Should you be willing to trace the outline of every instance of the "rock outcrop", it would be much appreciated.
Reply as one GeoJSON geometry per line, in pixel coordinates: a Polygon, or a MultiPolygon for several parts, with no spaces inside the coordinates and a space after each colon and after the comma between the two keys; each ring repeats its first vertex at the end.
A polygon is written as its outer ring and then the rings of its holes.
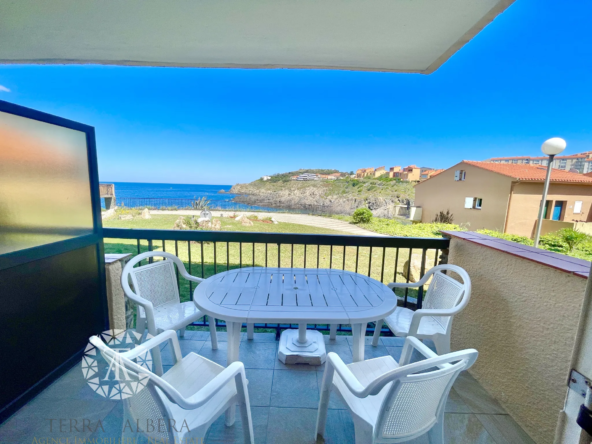
{"type": "Polygon", "coordinates": [[[359,195],[354,191],[331,195],[323,184],[302,186],[287,183],[267,188],[263,186],[254,186],[250,184],[238,184],[233,186],[229,193],[237,194],[233,201],[251,205],[265,206],[277,208],[296,209],[306,210],[313,213],[323,213],[351,215],[355,209],[362,207],[368,207],[376,217],[393,217],[396,213],[393,208],[397,205],[404,205],[407,201],[407,196],[395,192],[390,195],[359,195]]]}

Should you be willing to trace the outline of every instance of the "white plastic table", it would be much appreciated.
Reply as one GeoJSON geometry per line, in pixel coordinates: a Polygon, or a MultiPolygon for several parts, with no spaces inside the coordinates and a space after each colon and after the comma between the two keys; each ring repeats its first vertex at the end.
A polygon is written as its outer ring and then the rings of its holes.
{"type": "Polygon", "coordinates": [[[252,336],[252,323],[282,323],[299,324],[298,337],[294,344],[302,343],[303,348],[310,347],[310,337],[320,332],[305,329],[307,324],[348,324],[352,325],[353,347],[353,362],[362,361],[364,357],[364,339],[367,323],[385,318],[393,312],[397,305],[396,295],[388,287],[376,280],[353,272],[328,269],[272,268],[249,267],[227,271],[208,278],[197,287],[194,293],[194,302],[199,309],[211,317],[226,320],[228,335],[228,364],[239,359],[240,333],[242,324],[247,322],[250,340],[252,336]]]}

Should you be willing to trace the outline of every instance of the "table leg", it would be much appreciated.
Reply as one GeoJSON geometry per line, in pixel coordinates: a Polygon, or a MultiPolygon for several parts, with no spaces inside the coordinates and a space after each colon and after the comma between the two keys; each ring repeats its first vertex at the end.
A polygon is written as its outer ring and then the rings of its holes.
{"type": "Polygon", "coordinates": [[[364,359],[365,335],[367,323],[361,324],[353,324],[352,326],[353,348],[353,362],[357,362],[365,360],[364,359]]]}
{"type": "Polygon", "coordinates": [[[307,342],[306,333],[307,328],[307,324],[305,323],[299,323],[298,332],[298,342],[304,344],[308,343],[307,342]]]}
{"type": "MultiPolygon", "coordinates": [[[[228,339],[227,345],[227,365],[239,360],[240,337],[241,331],[242,323],[238,322],[230,322],[226,321],[228,339]]],[[[235,421],[235,406],[233,403],[226,412],[225,424],[229,426],[233,425],[235,421]]]]}

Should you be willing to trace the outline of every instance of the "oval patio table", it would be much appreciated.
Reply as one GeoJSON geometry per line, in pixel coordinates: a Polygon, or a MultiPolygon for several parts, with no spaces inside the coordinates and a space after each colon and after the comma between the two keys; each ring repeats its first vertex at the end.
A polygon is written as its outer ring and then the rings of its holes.
{"type": "Polygon", "coordinates": [[[197,287],[194,293],[194,302],[199,309],[213,318],[226,320],[228,335],[228,364],[239,360],[240,334],[242,324],[267,323],[287,323],[300,325],[298,330],[286,330],[281,334],[279,355],[286,362],[290,363],[290,355],[304,359],[291,362],[307,362],[306,358],[323,360],[326,355],[324,341],[319,331],[305,329],[307,324],[348,324],[352,325],[353,347],[353,362],[362,361],[364,357],[364,339],[367,323],[385,318],[393,312],[397,305],[396,295],[387,286],[372,278],[348,271],[327,269],[273,268],[250,267],[230,270],[208,278],[197,287]]]}

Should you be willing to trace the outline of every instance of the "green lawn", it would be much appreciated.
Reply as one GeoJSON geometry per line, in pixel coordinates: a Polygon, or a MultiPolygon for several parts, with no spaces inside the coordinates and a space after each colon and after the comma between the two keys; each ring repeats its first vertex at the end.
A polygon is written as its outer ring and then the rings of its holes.
{"type": "MultiPolygon", "coordinates": [[[[282,245],[280,253],[280,265],[284,267],[312,267],[343,269],[345,256],[345,269],[368,275],[369,268],[372,277],[385,283],[393,282],[395,275],[398,282],[405,281],[402,275],[404,264],[409,256],[409,250],[401,249],[397,255],[397,250],[392,248],[372,248],[372,258],[370,264],[370,247],[360,247],[358,259],[356,262],[356,247],[307,246],[301,245],[282,245]],[[382,267],[384,253],[384,272],[382,267]]],[[[173,253],[180,257],[192,275],[206,278],[222,271],[243,266],[278,266],[278,247],[274,244],[261,244],[215,243],[208,242],[166,241],[155,241],[152,248],[173,253]]],[[[253,226],[245,226],[229,218],[220,218],[223,231],[330,234],[340,235],[349,233],[297,224],[287,223],[271,224],[255,221],[253,226]]],[[[111,228],[156,229],[171,229],[178,215],[153,215],[151,219],[142,219],[137,217],[132,220],[107,219],[103,221],[103,226],[111,228]]],[[[105,253],[138,253],[137,241],[125,239],[105,239],[105,253]]],[[[183,300],[189,300],[190,292],[195,288],[181,277],[180,282],[180,292],[183,300]]],[[[140,242],[140,252],[149,251],[149,243],[145,240],[140,242]]],[[[426,268],[432,267],[435,257],[432,252],[428,257],[426,268]]],[[[416,291],[410,291],[409,296],[415,296],[416,291]]]]}

